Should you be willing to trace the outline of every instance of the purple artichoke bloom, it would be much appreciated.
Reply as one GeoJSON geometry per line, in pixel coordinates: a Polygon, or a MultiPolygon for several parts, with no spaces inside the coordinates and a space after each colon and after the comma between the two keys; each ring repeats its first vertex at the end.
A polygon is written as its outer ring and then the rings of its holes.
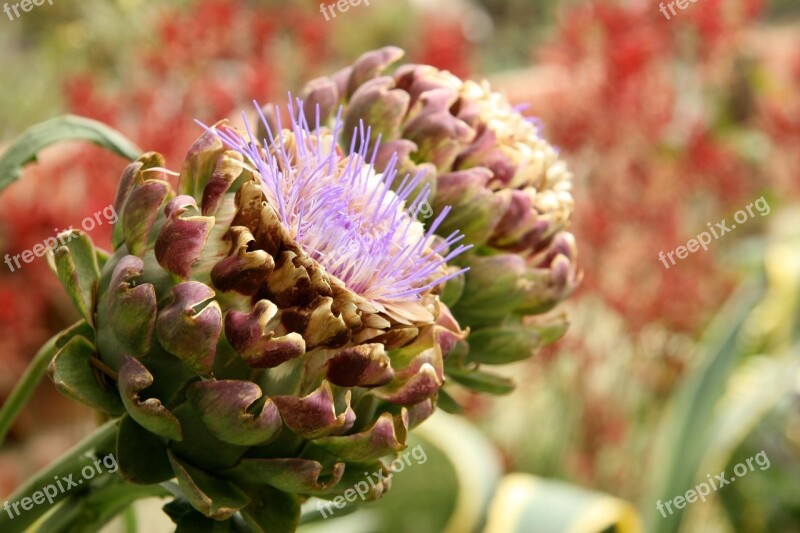
{"type": "MultiPolygon", "coordinates": [[[[406,320],[423,293],[462,273],[467,269],[447,273],[447,262],[473,246],[467,245],[452,247],[464,238],[457,229],[443,239],[434,239],[435,234],[451,209],[446,207],[426,229],[416,218],[431,193],[427,186],[420,187],[425,171],[397,180],[396,155],[390,158],[379,175],[374,166],[380,146],[378,142],[369,153],[370,130],[361,123],[356,131],[362,140],[357,151],[354,138],[347,160],[342,160],[334,141],[343,126],[338,120],[330,133],[322,133],[318,113],[313,134],[306,121],[304,113],[295,113],[289,105],[290,115],[299,117],[284,131],[278,118],[279,137],[273,135],[263,114],[261,118],[268,137],[264,142],[269,152],[229,129],[221,128],[217,133],[219,137],[253,163],[263,183],[264,192],[270,204],[278,206],[281,222],[306,253],[351,290],[397,320],[406,320]]],[[[254,138],[248,124],[248,137],[254,138]]]]}
{"type": "MultiPolygon", "coordinates": [[[[331,129],[307,124],[304,113],[289,113],[300,118],[269,132],[260,144],[248,127],[245,135],[222,122],[208,128],[188,151],[175,192],[162,156],[147,152],[123,171],[115,206],[120,218],[113,231],[113,254],[98,253],[87,236],[81,233],[54,250],[52,264],[85,321],[62,335],[49,374],[62,393],[120,419],[117,452],[120,472],[128,482],[151,484],[177,478],[181,498],[194,508],[199,520],[243,519],[257,529],[282,512],[288,529],[297,523],[300,502],[311,496],[334,498],[362,479],[364,471],[388,471],[384,460],[405,449],[409,430],[431,415],[445,378],[444,359],[466,335],[439,296],[446,281],[463,276],[464,269],[447,264],[468,249],[457,230],[438,237],[449,211],[443,208],[426,229],[416,218],[429,194],[422,175],[400,176],[393,157],[378,172],[374,165],[381,148],[368,142],[372,131],[359,125],[351,151],[343,152],[334,142],[345,126],[337,120],[331,129]]],[[[388,480],[370,487],[368,498],[376,498],[389,488],[388,480]]],[[[186,514],[167,506],[176,522],[186,514]]]]}

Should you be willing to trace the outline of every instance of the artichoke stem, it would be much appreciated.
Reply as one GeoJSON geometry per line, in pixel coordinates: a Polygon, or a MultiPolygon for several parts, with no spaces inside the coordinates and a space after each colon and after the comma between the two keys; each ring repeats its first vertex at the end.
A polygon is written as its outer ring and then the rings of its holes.
{"type": "MultiPolygon", "coordinates": [[[[167,490],[159,485],[140,485],[128,484],[120,477],[103,480],[107,481],[85,493],[76,492],[72,493],[69,499],[61,504],[42,524],[38,525],[39,530],[44,531],[94,533],[99,531],[117,516],[123,513],[123,521],[128,520],[131,515],[135,521],[135,511],[132,506],[134,502],[140,499],[152,497],[167,497],[172,495],[167,490]]],[[[135,532],[135,524],[133,529],[127,531],[135,532]]]]}
{"type": "MultiPolygon", "coordinates": [[[[108,453],[114,452],[118,427],[118,420],[106,423],[62,455],[59,459],[32,477],[26,484],[19,488],[7,500],[15,503],[25,497],[30,498],[35,492],[43,490],[45,486],[51,485],[54,479],[80,476],[81,469],[88,464],[92,465],[92,460],[89,456],[90,452],[97,452],[93,454],[99,456],[99,452],[108,453]]],[[[0,514],[0,531],[7,533],[15,533],[24,531],[41,516],[49,511],[56,504],[69,496],[69,492],[65,491],[58,494],[52,498],[52,504],[44,505],[36,505],[12,519],[7,513],[0,514]]]]}
{"type": "Polygon", "coordinates": [[[125,533],[137,533],[137,520],[136,511],[133,506],[129,506],[125,511],[123,515],[124,529],[125,533]]]}
{"type": "Polygon", "coordinates": [[[46,373],[49,364],[57,352],[56,340],[63,333],[59,333],[46,342],[35,355],[18,383],[0,409],[0,445],[2,445],[8,432],[19,413],[27,402],[46,373]]]}

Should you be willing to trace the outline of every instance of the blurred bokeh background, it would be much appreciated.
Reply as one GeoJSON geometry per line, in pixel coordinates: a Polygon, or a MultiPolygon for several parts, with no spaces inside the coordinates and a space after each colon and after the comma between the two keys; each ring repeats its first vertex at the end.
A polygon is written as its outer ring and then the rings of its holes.
{"type": "MultiPolygon", "coordinates": [[[[409,59],[489,81],[541,120],[545,136],[560,149],[575,174],[574,226],[585,281],[567,307],[572,325],[565,338],[509,371],[520,385],[502,398],[460,397],[468,424],[443,417],[422,426],[419,437],[431,460],[400,475],[387,499],[350,515],[305,526],[310,531],[685,531],[800,532],[800,113],[800,5],[794,0],[698,0],[667,20],[656,1],[568,0],[372,0],[326,22],[316,1],[182,0],[164,4],[137,0],[53,0],[12,21],[0,14],[0,148],[36,122],[67,112],[106,121],[145,149],[161,151],[173,169],[200,130],[193,120],[211,121],[236,114],[253,99],[278,101],[310,79],[334,71],[366,51],[392,43],[405,48],[409,59]],[[756,471],[675,515],[663,518],[655,506],[762,450],[770,459],[770,468],[756,471]],[[762,197],[770,209],[668,269],[657,258],[762,197]]],[[[0,197],[0,254],[15,255],[111,203],[124,161],[90,146],[65,144],[51,149],[0,197]]],[[[14,272],[0,266],[0,402],[10,390],[41,343],[78,318],[42,258],[14,272]]],[[[92,414],[57,394],[49,383],[44,383],[0,452],[0,499],[85,434],[94,423],[92,414]]],[[[108,243],[110,225],[93,229],[95,243],[108,243]]]]}

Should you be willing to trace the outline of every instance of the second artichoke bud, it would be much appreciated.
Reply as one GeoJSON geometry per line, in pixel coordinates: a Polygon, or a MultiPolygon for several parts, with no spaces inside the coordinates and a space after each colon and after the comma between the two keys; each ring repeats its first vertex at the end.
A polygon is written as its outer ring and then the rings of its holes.
{"type": "MultiPolygon", "coordinates": [[[[493,364],[513,361],[552,341],[567,329],[565,319],[555,326],[551,317],[544,322],[529,317],[549,311],[572,293],[580,281],[575,240],[568,228],[573,209],[572,176],[555,148],[541,136],[536,125],[485,82],[464,81],[432,66],[407,64],[391,67],[403,57],[402,49],[388,47],[363,54],[354,64],[329,77],[312,80],[301,93],[309,102],[318,105],[324,119],[333,117],[339,105],[344,105],[343,121],[351,127],[362,122],[372,126],[371,143],[380,142],[377,166],[389,163],[393,154],[399,154],[398,167],[407,172],[426,171],[426,180],[433,192],[434,213],[453,208],[438,231],[443,235],[457,229],[465,233],[465,241],[475,246],[473,251],[456,259],[457,265],[471,267],[464,280],[452,280],[444,293],[460,323],[475,328],[501,323],[523,332],[503,343],[504,354],[486,354],[485,346],[471,342],[471,355],[463,346],[461,364],[452,359],[452,378],[471,388],[489,392],[506,391],[509,386],[494,387],[495,376],[472,373],[468,379],[463,377],[468,362],[493,364]]],[[[344,147],[363,140],[349,136],[350,129],[345,129],[341,142],[344,147]]]]}

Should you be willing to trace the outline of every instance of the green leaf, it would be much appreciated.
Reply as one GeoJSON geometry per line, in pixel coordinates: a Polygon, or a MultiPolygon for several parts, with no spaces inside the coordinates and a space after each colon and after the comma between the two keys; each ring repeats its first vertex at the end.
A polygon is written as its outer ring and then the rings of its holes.
{"type": "Polygon", "coordinates": [[[142,397],[142,393],[152,385],[154,380],[153,376],[145,366],[136,359],[124,355],[124,361],[119,371],[118,388],[125,408],[135,421],[150,431],[166,438],[176,441],[182,441],[182,433],[181,424],[174,414],[165,407],[160,399],[155,397],[147,398],[142,397]]]}
{"type": "Polygon", "coordinates": [[[470,256],[464,260],[464,266],[469,266],[470,270],[465,275],[465,285],[461,297],[451,309],[455,317],[462,325],[471,326],[493,325],[499,322],[519,305],[525,295],[524,286],[529,283],[525,277],[527,272],[525,262],[520,256],[513,254],[503,254],[491,256],[470,256]]]}
{"type": "Polygon", "coordinates": [[[669,500],[695,486],[702,461],[706,455],[713,438],[712,428],[718,413],[718,406],[729,379],[744,353],[740,338],[752,310],[763,293],[763,284],[743,288],[733,297],[711,327],[703,342],[706,354],[702,365],[689,375],[678,391],[659,431],[654,457],[659,457],[654,470],[651,492],[645,501],[654,503],[645,507],[646,530],[656,533],[673,533],[678,531],[684,510],[679,509],[665,518],[656,509],[654,502],[669,500]]]}
{"type": "Polygon", "coordinates": [[[408,413],[404,410],[400,415],[393,416],[387,412],[383,413],[368,430],[358,433],[342,436],[329,436],[315,440],[314,444],[324,449],[336,457],[349,461],[372,461],[405,449],[408,432],[408,413]]]}
{"type": "Polygon", "coordinates": [[[176,525],[175,533],[194,533],[200,531],[208,533],[253,533],[251,529],[237,516],[227,520],[219,521],[208,518],[194,509],[187,501],[182,498],[176,498],[175,500],[167,504],[163,508],[164,511],[176,525]]]}
{"type": "Polygon", "coordinates": [[[436,406],[448,413],[458,415],[462,414],[464,409],[444,388],[439,390],[436,406]]]}
{"type": "Polygon", "coordinates": [[[63,115],[43,122],[33,126],[24,132],[0,157],[0,192],[22,175],[24,166],[37,160],[37,155],[40,151],[57,142],[75,140],[88,141],[130,160],[135,160],[141,152],[139,148],[117,131],[95,120],[72,115],[63,115]]]}
{"type": "Polygon", "coordinates": [[[726,395],[717,411],[711,431],[715,439],[707,455],[715,464],[709,466],[710,471],[721,471],[738,446],[777,404],[793,393],[800,368],[800,360],[797,356],[800,351],[800,344],[795,344],[792,348],[777,356],[764,356],[751,359],[737,371],[731,380],[731,393],[726,395]]]}
{"type": "Polygon", "coordinates": [[[168,452],[170,461],[181,489],[194,508],[210,518],[217,520],[225,520],[250,503],[250,498],[240,489],[235,485],[225,480],[221,479],[179,460],[172,452],[168,452]]]}
{"type": "MultiPolygon", "coordinates": [[[[456,363],[446,364],[446,376],[461,385],[478,392],[499,395],[510,393],[515,387],[513,380],[498,375],[485,372],[476,368],[463,367],[456,363]]],[[[449,359],[447,363],[451,363],[449,359]]]]}
{"type": "Polygon", "coordinates": [[[300,505],[297,496],[281,491],[267,485],[256,489],[252,503],[243,509],[242,514],[252,531],[258,533],[292,533],[296,531],[300,518],[300,505]]]}
{"type": "Polygon", "coordinates": [[[68,237],[62,233],[60,243],[55,244],[52,256],[48,254],[48,261],[58,276],[65,290],[82,316],[90,325],[94,325],[93,302],[100,274],[95,248],[90,238],[81,231],[73,230],[68,237]]]}
{"type": "Polygon", "coordinates": [[[249,485],[262,485],[269,484],[285,492],[305,494],[325,494],[338,485],[342,478],[345,467],[344,463],[336,463],[329,474],[321,463],[313,459],[297,458],[278,458],[266,459],[254,458],[242,460],[240,464],[233,468],[222,473],[228,478],[238,483],[249,485]]]}
{"type": "Polygon", "coordinates": [[[446,282],[440,296],[441,301],[447,306],[451,308],[456,304],[463,294],[465,285],[465,275],[462,273],[452,278],[446,282]]]}
{"type": "Polygon", "coordinates": [[[209,380],[195,383],[188,388],[188,395],[208,430],[217,438],[227,443],[244,446],[260,445],[272,440],[278,435],[282,427],[282,420],[277,408],[269,398],[259,402],[263,395],[261,390],[255,383],[233,380],[209,380]]]}
{"type": "Polygon", "coordinates": [[[540,346],[546,346],[560,339],[565,335],[569,328],[570,324],[567,313],[563,311],[554,315],[539,316],[532,320],[526,320],[525,325],[528,330],[533,331],[539,336],[540,342],[540,346]]]}
{"type": "Polygon", "coordinates": [[[63,348],[70,340],[76,336],[82,336],[91,341],[94,341],[94,329],[84,320],[80,320],[80,321],[67,328],[57,335],[55,345],[57,349],[63,348]]]}
{"type": "Polygon", "coordinates": [[[111,383],[101,382],[98,377],[99,372],[92,366],[91,361],[97,355],[94,345],[84,337],[78,335],[71,338],[58,352],[49,367],[49,372],[57,390],[66,396],[94,408],[115,416],[124,413],[125,409],[115,386],[111,383]]]}
{"type": "Polygon", "coordinates": [[[247,451],[247,447],[227,443],[217,438],[204,423],[200,413],[194,407],[188,400],[171,410],[180,422],[183,438],[181,442],[174,442],[170,443],[171,450],[186,460],[212,470],[224,469],[233,467],[247,451]]]}
{"type": "Polygon", "coordinates": [[[119,464],[121,474],[127,481],[137,484],[154,484],[169,480],[174,476],[167,454],[166,444],[154,434],[148,431],[135,422],[128,414],[127,415],[121,419],[117,442],[117,460],[119,464]]]}
{"type": "Polygon", "coordinates": [[[468,338],[470,348],[467,360],[488,364],[504,364],[530,358],[541,344],[541,339],[536,332],[525,326],[516,324],[479,328],[472,332],[468,338]]]}

